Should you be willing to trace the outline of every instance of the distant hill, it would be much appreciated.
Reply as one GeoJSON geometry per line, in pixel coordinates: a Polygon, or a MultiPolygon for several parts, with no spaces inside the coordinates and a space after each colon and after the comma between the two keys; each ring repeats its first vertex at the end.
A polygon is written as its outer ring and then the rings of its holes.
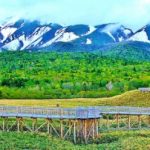
{"type": "Polygon", "coordinates": [[[150,61],[150,45],[149,43],[139,42],[125,42],[123,43],[116,44],[109,46],[105,47],[101,52],[102,55],[104,56],[108,56],[117,58],[121,58],[125,59],[138,61],[141,60],[150,61]]]}

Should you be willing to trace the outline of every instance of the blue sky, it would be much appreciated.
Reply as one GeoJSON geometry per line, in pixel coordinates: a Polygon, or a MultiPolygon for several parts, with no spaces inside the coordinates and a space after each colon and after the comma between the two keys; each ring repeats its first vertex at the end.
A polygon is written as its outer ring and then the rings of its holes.
{"type": "Polygon", "coordinates": [[[18,16],[30,19],[39,19],[44,22],[54,22],[59,23],[64,25],[77,24],[81,23],[95,25],[105,23],[113,22],[117,22],[125,25],[135,30],[145,25],[150,22],[150,0],[0,0],[0,20],[4,20],[2,19],[12,16],[18,16]]]}

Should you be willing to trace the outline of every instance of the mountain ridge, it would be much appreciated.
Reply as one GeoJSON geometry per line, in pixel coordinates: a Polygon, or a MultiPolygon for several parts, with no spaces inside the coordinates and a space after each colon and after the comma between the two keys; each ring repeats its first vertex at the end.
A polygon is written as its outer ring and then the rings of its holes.
{"type": "Polygon", "coordinates": [[[55,23],[49,23],[43,24],[37,20],[32,21],[23,19],[16,19],[10,21],[6,21],[0,28],[0,47],[1,51],[12,51],[23,50],[32,51],[57,50],[55,51],[64,50],[73,50],[78,49],[84,51],[90,51],[101,50],[101,49],[109,46],[110,47],[116,44],[132,42],[144,42],[141,44],[150,43],[150,25],[147,25],[135,32],[134,32],[129,28],[117,23],[100,24],[100,25],[93,26],[82,24],[80,24],[65,26],[55,23]]]}

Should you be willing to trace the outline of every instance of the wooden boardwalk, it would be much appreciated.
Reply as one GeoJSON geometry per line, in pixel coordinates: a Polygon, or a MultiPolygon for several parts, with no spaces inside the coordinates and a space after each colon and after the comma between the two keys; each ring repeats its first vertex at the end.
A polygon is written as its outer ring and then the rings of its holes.
{"type": "Polygon", "coordinates": [[[0,123],[0,130],[5,131],[13,131],[15,130],[19,132],[23,131],[40,132],[46,132],[49,134],[56,135],[61,138],[65,139],[72,138],[75,143],[79,141],[84,140],[87,144],[89,139],[93,139],[98,137],[100,133],[99,133],[102,129],[107,128],[107,130],[111,130],[111,128],[118,129],[129,129],[129,130],[134,128],[139,129],[143,127],[147,127],[147,129],[150,129],[150,107],[146,108],[140,107],[129,107],[109,106],[89,107],[67,108],[58,108],[60,107],[55,108],[35,107],[22,107],[4,106],[0,106],[0,116],[2,120],[0,123]],[[11,119],[15,117],[17,119],[11,119]]]}
{"type": "Polygon", "coordinates": [[[99,109],[100,113],[103,114],[114,114],[129,115],[150,115],[150,107],[145,108],[143,107],[136,107],[120,106],[102,106],[98,107],[94,107],[98,109],[99,109]]]}
{"type": "Polygon", "coordinates": [[[134,107],[116,106],[107,106],[91,107],[87,107],[69,108],[58,108],[60,107],[55,108],[37,107],[24,107],[4,106],[0,106],[0,116],[9,117],[33,117],[42,118],[61,119],[86,119],[101,118],[103,114],[112,114],[131,115],[150,115],[150,107],[145,108],[141,107],[134,107]]]}
{"type": "Polygon", "coordinates": [[[0,106],[0,116],[3,117],[23,117],[38,118],[42,118],[59,119],[89,119],[94,118],[94,119],[102,117],[101,116],[99,110],[96,108],[77,108],[54,108],[36,107],[22,107],[4,106],[0,106]]]}

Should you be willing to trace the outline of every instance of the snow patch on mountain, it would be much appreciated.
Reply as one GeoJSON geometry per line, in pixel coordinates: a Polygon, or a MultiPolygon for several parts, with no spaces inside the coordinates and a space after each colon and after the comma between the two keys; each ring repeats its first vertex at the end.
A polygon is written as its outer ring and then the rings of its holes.
{"type": "Polygon", "coordinates": [[[121,42],[125,39],[123,37],[119,37],[119,42],[121,42]]]}
{"type": "Polygon", "coordinates": [[[78,36],[72,32],[67,32],[63,34],[54,42],[67,42],[72,41],[80,37],[78,36]]]}
{"type": "Polygon", "coordinates": [[[124,33],[127,35],[131,34],[131,30],[127,29],[126,30],[125,28],[124,33]]]}
{"type": "Polygon", "coordinates": [[[53,43],[60,42],[69,42],[79,38],[79,36],[78,36],[72,32],[66,32],[66,28],[62,28],[64,29],[58,29],[60,30],[56,31],[54,38],[53,38],[47,42],[42,45],[41,47],[45,47],[49,46],[53,43]]]}
{"type": "Polygon", "coordinates": [[[108,31],[106,32],[107,31],[103,32],[107,34],[114,40],[115,43],[116,41],[116,40],[112,34],[108,31]]]}
{"type": "Polygon", "coordinates": [[[92,43],[91,39],[87,39],[86,44],[88,45],[92,44],[92,43]]]}
{"type": "Polygon", "coordinates": [[[23,49],[27,47],[34,46],[32,45],[36,46],[38,42],[39,43],[40,43],[42,39],[41,36],[45,34],[46,33],[51,30],[51,28],[46,26],[42,26],[44,27],[39,27],[36,29],[35,30],[29,37],[25,38],[25,37],[22,39],[21,39],[24,44],[25,45],[21,48],[23,49]]]}
{"type": "Polygon", "coordinates": [[[27,37],[26,38],[25,34],[23,34],[19,37],[15,40],[10,42],[10,43],[6,45],[8,47],[6,48],[12,49],[12,48],[16,49],[18,45],[16,41],[17,41],[17,39],[22,43],[22,48],[21,46],[20,50],[23,50],[27,48],[28,46],[29,48],[31,44],[34,45],[36,45],[31,43],[35,43],[33,42],[37,41],[37,39],[41,38],[42,35],[51,30],[51,29],[50,27],[46,27],[42,26],[44,27],[39,27],[35,29],[35,30],[32,34],[27,37]]]}
{"type": "Polygon", "coordinates": [[[0,42],[4,42],[7,38],[8,37],[14,33],[17,29],[18,28],[8,27],[4,27],[6,28],[2,28],[1,31],[0,31],[3,36],[3,40],[0,42]]]}
{"type": "Polygon", "coordinates": [[[10,51],[15,51],[19,49],[20,45],[21,45],[19,40],[17,39],[15,40],[13,40],[13,41],[9,43],[4,46],[3,45],[3,49],[6,49],[10,51]]]}
{"type": "Polygon", "coordinates": [[[92,34],[90,33],[94,32],[96,29],[96,28],[92,26],[89,26],[89,31],[85,34],[81,36],[92,34]]]}
{"type": "Polygon", "coordinates": [[[147,33],[146,34],[145,30],[141,30],[143,31],[138,32],[130,38],[129,37],[129,41],[139,41],[143,42],[150,43],[150,41],[149,41],[147,33]]]}

